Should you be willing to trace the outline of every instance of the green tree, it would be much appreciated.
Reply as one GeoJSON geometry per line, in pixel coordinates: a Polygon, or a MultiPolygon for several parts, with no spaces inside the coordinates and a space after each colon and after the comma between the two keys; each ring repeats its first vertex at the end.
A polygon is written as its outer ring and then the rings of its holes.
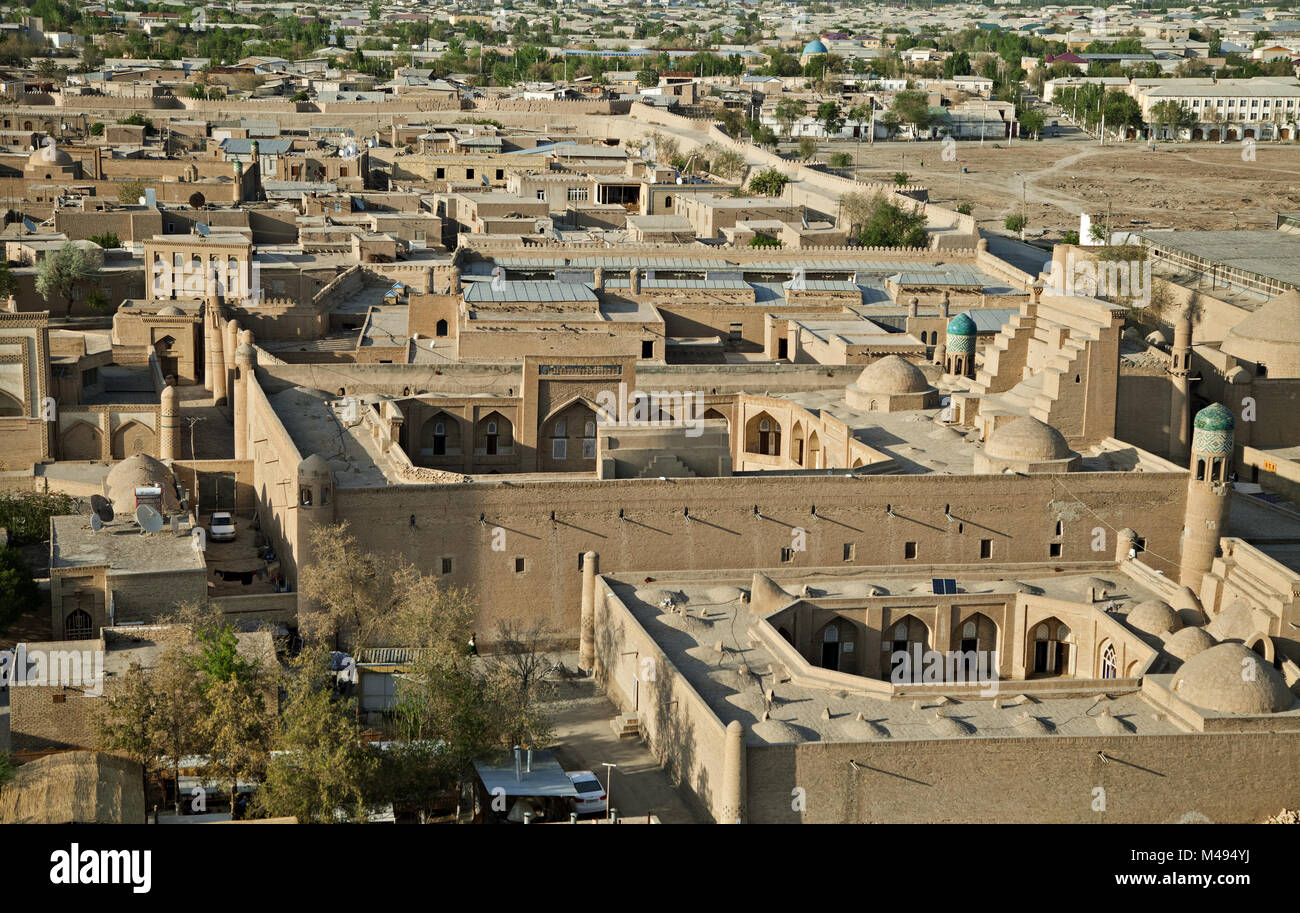
{"type": "Polygon", "coordinates": [[[18,282],[6,260],[0,258],[0,303],[5,302],[18,291],[18,282]]]}
{"type": "Polygon", "coordinates": [[[643,87],[654,87],[659,84],[660,74],[654,68],[646,67],[638,72],[637,79],[639,85],[643,87]]]}
{"type": "Polygon", "coordinates": [[[112,231],[91,236],[87,239],[105,249],[115,249],[121,247],[120,237],[112,231]]]}
{"type": "Polygon", "coordinates": [[[0,549],[0,627],[6,628],[24,613],[33,611],[40,606],[40,596],[30,568],[18,549],[7,546],[0,549]]]}
{"type": "Polygon", "coordinates": [[[845,122],[845,118],[839,104],[834,101],[828,101],[819,105],[817,109],[817,119],[824,127],[828,137],[833,137],[839,133],[845,122]]]}
{"type": "Polygon", "coordinates": [[[1045,118],[1041,111],[1034,109],[1024,109],[1020,115],[1020,127],[1023,133],[1027,133],[1036,137],[1041,133],[1045,122],[1045,118]]]}
{"type": "Polygon", "coordinates": [[[1165,100],[1153,104],[1149,111],[1149,122],[1156,127],[1174,128],[1192,127],[1196,122],[1196,115],[1175,100],[1165,100]]]}
{"type": "Polygon", "coordinates": [[[750,177],[749,192],[771,197],[780,196],[784,188],[789,181],[789,177],[775,168],[768,168],[750,177]]]}
{"type": "Polygon", "coordinates": [[[1027,223],[1026,217],[1021,214],[1014,214],[1007,217],[1004,221],[1004,225],[1007,230],[1017,234],[1022,233],[1027,223]]]}
{"type": "Polygon", "coordinates": [[[806,115],[806,107],[804,102],[793,98],[783,98],[777,102],[775,114],[777,121],[782,127],[784,136],[790,136],[794,125],[806,115]]]}
{"type": "Polygon", "coordinates": [[[859,244],[870,247],[901,247],[916,248],[929,246],[925,229],[925,218],[918,206],[908,208],[892,202],[879,193],[871,200],[868,211],[857,236],[859,244]]]}
{"type": "Polygon", "coordinates": [[[930,112],[926,95],[918,91],[901,91],[896,96],[890,110],[897,118],[897,123],[904,123],[912,125],[917,134],[927,130],[933,122],[933,117],[930,112]]]}
{"type": "Polygon", "coordinates": [[[807,161],[815,157],[817,150],[817,144],[815,139],[811,136],[806,135],[800,137],[798,143],[798,154],[800,159],[807,161]]]}
{"type": "Polygon", "coordinates": [[[46,255],[38,265],[35,286],[36,291],[47,301],[54,297],[61,297],[67,302],[66,315],[71,314],[74,292],[80,285],[97,277],[102,264],[98,251],[88,251],[69,241],[57,250],[46,255]]]}
{"type": "Polygon", "coordinates": [[[328,671],[329,653],[317,647],[304,650],[294,662],[287,680],[286,696],[276,733],[275,747],[280,753],[270,757],[265,778],[256,796],[255,807],[260,814],[269,817],[294,816],[302,823],[335,823],[339,811],[350,821],[364,821],[371,805],[366,796],[380,765],[375,752],[359,734],[355,719],[355,701],[336,699],[328,671]]]}

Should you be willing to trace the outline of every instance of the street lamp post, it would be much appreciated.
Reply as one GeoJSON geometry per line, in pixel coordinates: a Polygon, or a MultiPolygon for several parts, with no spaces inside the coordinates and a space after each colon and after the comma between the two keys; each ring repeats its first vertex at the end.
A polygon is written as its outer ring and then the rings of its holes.
{"type": "Polygon", "coordinates": [[[617,764],[606,762],[602,762],[602,766],[606,768],[607,773],[606,790],[607,812],[607,821],[610,821],[613,809],[612,800],[612,778],[613,770],[617,768],[617,764]]]}

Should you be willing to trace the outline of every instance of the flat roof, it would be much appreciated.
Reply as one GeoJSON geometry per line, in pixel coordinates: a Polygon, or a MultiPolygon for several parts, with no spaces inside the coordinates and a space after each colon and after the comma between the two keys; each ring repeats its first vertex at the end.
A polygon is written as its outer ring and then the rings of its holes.
{"type": "Polygon", "coordinates": [[[1270,278],[1300,289],[1300,234],[1284,231],[1270,230],[1174,231],[1147,231],[1133,232],[1148,243],[1237,270],[1270,278]]]}
{"type": "Polygon", "coordinates": [[[543,750],[532,750],[531,770],[526,749],[522,754],[520,778],[516,779],[515,757],[512,751],[504,752],[492,761],[475,761],[475,768],[485,788],[492,794],[499,789],[508,796],[578,797],[577,791],[552,752],[543,750]]]}
{"type": "Polygon", "coordinates": [[[190,534],[173,534],[168,526],[156,534],[143,533],[130,515],[116,517],[97,532],[93,528],[88,514],[52,517],[51,567],[56,569],[107,565],[112,572],[143,573],[202,571],[205,567],[203,553],[194,550],[190,534]]]}

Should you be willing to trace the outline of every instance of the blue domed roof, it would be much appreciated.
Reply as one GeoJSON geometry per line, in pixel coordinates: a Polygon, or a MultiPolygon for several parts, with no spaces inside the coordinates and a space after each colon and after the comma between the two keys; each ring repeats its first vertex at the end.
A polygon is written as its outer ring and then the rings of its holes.
{"type": "Polygon", "coordinates": [[[1196,415],[1194,421],[1194,428],[1209,431],[1231,431],[1235,425],[1235,418],[1230,410],[1221,403],[1215,403],[1199,411],[1196,415]]]}
{"type": "Polygon", "coordinates": [[[818,54],[828,54],[828,49],[820,39],[814,39],[807,44],[803,51],[803,56],[818,54]]]}
{"type": "Polygon", "coordinates": [[[951,319],[947,327],[947,334],[958,336],[974,336],[976,333],[976,328],[974,322],[970,316],[964,312],[951,319]]]}

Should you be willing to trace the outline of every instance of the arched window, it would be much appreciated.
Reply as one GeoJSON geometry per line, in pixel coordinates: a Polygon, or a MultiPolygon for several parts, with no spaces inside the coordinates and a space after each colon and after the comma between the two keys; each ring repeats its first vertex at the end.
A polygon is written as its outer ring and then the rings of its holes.
{"type": "Polygon", "coordinates": [[[433,435],[433,452],[435,456],[439,456],[446,455],[446,431],[444,422],[438,422],[434,424],[433,435]]]}
{"type": "Polygon", "coordinates": [[[1102,679],[1115,679],[1117,676],[1117,657],[1113,644],[1107,644],[1103,652],[1102,659],[1102,679]]]}
{"type": "Polygon", "coordinates": [[[1204,481],[1205,477],[1205,472],[1206,466],[1204,458],[1197,458],[1196,477],[1196,481],[1204,481]]]}
{"type": "Polygon", "coordinates": [[[978,650],[978,629],[977,624],[973,621],[969,621],[964,624],[962,629],[961,652],[965,653],[970,652],[974,652],[978,650]]]}
{"type": "Polygon", "coordinates": [[[93,625],[91,617],[87,612],[77,609],[70,613],[65,620],[65,629],[64,633],[65,639],[74,640],[91,638],[93,625]]]}
{"type": "Polygon", "coordinates": [[[448,323],[445,319],[441,319],[436,323],[435,334],[438,337],[446,337],[448,334],[448,323]]]}
{"type": "Polygon", "coordinates": [[[300,498],[299,502],[301,506],[312,506],[312,493],[311,488],[307,486],[300,487],[300,498]]]}

